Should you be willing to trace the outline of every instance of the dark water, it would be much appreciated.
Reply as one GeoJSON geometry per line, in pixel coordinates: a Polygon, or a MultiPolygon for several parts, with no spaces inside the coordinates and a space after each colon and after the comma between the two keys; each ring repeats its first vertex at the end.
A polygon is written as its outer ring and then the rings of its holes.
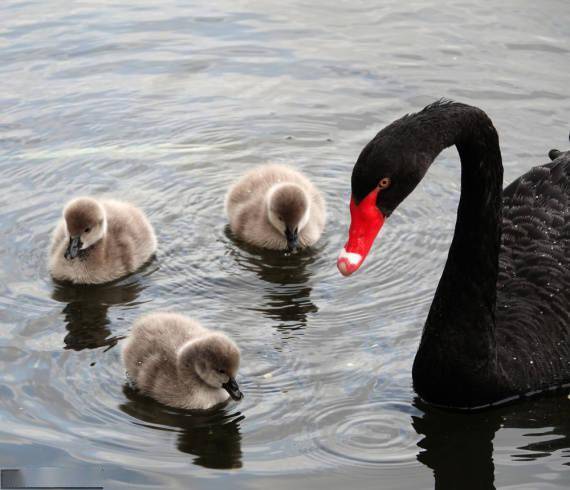
{"type": "Polygon", "coordinates": [[[0,4],[0,378],[0,455],[2,467],[56,466],[79,471],[102,467],[106,488],[357,488],[438,489],[566,489],[570,484],[570,400],[562,397],[531,401],[478,414],[452,414],[428,407],[417,401],[411,386],[411,366],[421,330],[450,242],[458,196],[458,165],[455,151],[446,151],[421,185],[390,220],[363,271],[347,281],[337,273],[334,260],[347,232],[350,170],[361,148],[384,124],[443,95],[480,106],[490,114],[500,132],[507,181],[543,161],[549,148],[566,146],[569,127],[570,7],[567,1],[423,2],[326,1],[300,2],[230,1],[207,2],[4,0],[0,4]],[[211,413],[190,413],[164,408],[127,390],[120,360],[120,343],[136,316],[158,308],[183,311],[234,337],[244,351],[240,380],[246,399],[211,413]],[[106,287],[72,288],[54,285],[47,274],[45,258],[50,233],[67,199],[80,194],[110,195],[137,203],[147,211],[161,243],[157,259],[138,274],[106,287]],[[222,207],[225,190],[232,180],[252,165],[266,162],[292,163],[305,171],[325,193],[330,214],[325,235],[315,250],[291,257],[242,248],[228,236],[222,207]]]}

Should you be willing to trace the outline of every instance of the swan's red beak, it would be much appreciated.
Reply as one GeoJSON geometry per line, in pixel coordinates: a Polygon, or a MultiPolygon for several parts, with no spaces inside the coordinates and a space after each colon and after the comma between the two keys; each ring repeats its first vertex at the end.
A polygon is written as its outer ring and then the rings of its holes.
{"type": "Polygon", "coordinates": [[[383,214],[376,206],[376,201],[379,190],[377,187],[357,205],[352,197],[350,204],[351,222],[349,232],[349,238],[343,249],[339,255],[337,262],[337,266],[339,270],[344,276],[348,276],[355,272],[360,266],[368,254],[373,243],[384,222],[385,218],[383,214]]]}

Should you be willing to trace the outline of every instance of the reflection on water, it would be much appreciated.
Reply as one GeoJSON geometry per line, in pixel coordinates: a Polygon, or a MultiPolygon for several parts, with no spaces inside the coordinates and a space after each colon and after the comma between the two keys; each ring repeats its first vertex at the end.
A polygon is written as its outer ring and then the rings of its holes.
{"type": "Polygon", "coordinates": [[[110,284],[98,285],[75,285],[70,283],[54,282],[54,289],[51,298],[62,303],[67,303],[63,310],[66,328],[68,332],[64,339],[65,348],[74,350],[91,349],[105,346],[112,347],[123,337],[112,335],[108,314],[109,308],[120,305],[134,307],[138,304],[137,300],[144,287],[143,283],[137,280],[138,275],[133,275],[110,284]]]}
{"type": "Polygon", "coordinates": [[[253,247],[233,237],[228,225],[225,230],[226,236],[232,240],[228,245],[228,251],[242,270],[253,272],[266,285],[260,284],[263,301],[250,307],[254,311],[260,311],[266,318],[279,321],[274,327],[286,337],[291,336],[294,331],[305,329],[308,315],[318,312],[318,307],[311,301],[311,294],[312,288],[308,285],[311,275],[309,268],[317,260],[318,252],[316,247],[291,253],[284,251],[265,250],[253,247]]]}
{"type": "Polygon", "coordinates": [[[481,490],[494,489],[493,438],[500,425],[501,418],[496,411],[490,411],[479,414],[467,414],[448,412],[426,405],[420,401],[416,401],[416,407],[423,409],[424,413],[422,417],[412,417],[414,430],[425,437],[417,443],[421,450],[417,456],[418,460],[433,470],[435,479],[435,488],[439,490],[454,490],[459,487],[468,490],[481,490]]]}
{"type": "Polygon", "coordinates": [[[230,415],[226,413],[223,407],[202,411],[186,411],[164,406],[147,397],[140,394],[128,384],[124,386],[123,392],[129,401],[120,405],[120,409],[127,414],[145,423],[135,422],[141,425],[150,424],[153,428],[161,430],[173,430],[177,432],[177,449],[184,453],[194,455],[192,463],[208,468],[225,469],[242,468],[242,460],[240,422],[245,418],[239,412],[230,415]]]}
{"type": "Polygon", "coordinates": [[[459,488],[478,490],[492,490],[496,488],[495,460],[502,459],[501,443],[494,441],[499,430],[517,429],[523,433],[524,437],[516,448],[509,448],[505,456],[512,461],[534,462],[549,456],[561,450],[565,453],[563,457],[569,458],[565,464],[570,465],[570,417],[570,400],[563,394],[555,394],[550,397],[533,399],[496,409],[472,413],[451,412],[432,407],[417,399],[414,404],[424,413],[420,416],[412,416],[412,423],[415,430],[424,438],[417,443],[421,449],[417,456],[418,460],[433,470],[435,479],[435,488],[439,490],[453,490],[459,488]]]}

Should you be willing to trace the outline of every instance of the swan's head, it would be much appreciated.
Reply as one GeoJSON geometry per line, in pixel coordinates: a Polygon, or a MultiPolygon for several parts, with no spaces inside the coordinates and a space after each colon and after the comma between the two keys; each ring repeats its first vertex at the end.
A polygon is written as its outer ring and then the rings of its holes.
{"type": "Polygon", "coordinates": [[[299,185],[291,183],[275,184],[270,190],[267,197],[267,204],[268,218],[273,227],[283,234],[286,240],[289,251],[295,251],[299,246],[299,234],[306,225],[309,219],[310,206],[310,202],[306,193],[299,185]]]}
{"type": "Polygon", "coordinates": [[[430,118],[437,107],[435,104],[414,115],[405,117],[391,124],[378,133],[375,138],[364,147],[354,167],[351,180],[352,193],[350,203],[351,222],[348,239],[338,258],[337,265],[340,272],[345,276],[349,276],[361,266],[384,222],[404,199],[411,193],[421,180],[435,157],[441,149],[439,143],[430,132],[435,132],[430,118]]]}
{"type": "Polygon", "coordinates": [[[214,388],[225,389],[234,400],[239,400],[244,397],[235,379],[240,364],[240,351],[234,342],[222,333],[213,333],[198,339],[189,341],[179,350],[178,361],[182,371],[195,372],[203,382],[214,388]]]}
{"type": "Polygon", "coordinates": [[[93,245],[105,235],[107,227],[105,211],[102,205],[94,199],[87,197],[80,197],[69,202],[66,206],[63,213],[66,225],[66,229],[69,239],[69,243],[65,253],[66,259],[73,259],[79,255],[81,251],[86,249],[93,245]]]}

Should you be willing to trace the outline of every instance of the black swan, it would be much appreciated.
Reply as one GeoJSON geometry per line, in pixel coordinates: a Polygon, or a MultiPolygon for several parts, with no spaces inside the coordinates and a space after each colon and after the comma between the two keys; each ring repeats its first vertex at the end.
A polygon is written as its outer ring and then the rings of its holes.
{"type": "Polygon", "coordinates": [[[456,145],[461,161],[461,190],[455,230],[448,257],[427,318],[412,373],[415,392],[427,402],[451,408],[475,409],[509,401],[520,397],[570,385],[570,152],[550,151],[552,162],[533,168],[502,190],[503,170],[497,132],[488,116],[478,108],[455,102],[442,100],[427,106],[420,112],[405,116],[381,130],[360,154],[352,173],[351,223],[348,240],[338,259],[338,268],[343,275],[349,275],[359,268],[385,220],[418,184],[437,155],[446,147],[456,145]]]}

